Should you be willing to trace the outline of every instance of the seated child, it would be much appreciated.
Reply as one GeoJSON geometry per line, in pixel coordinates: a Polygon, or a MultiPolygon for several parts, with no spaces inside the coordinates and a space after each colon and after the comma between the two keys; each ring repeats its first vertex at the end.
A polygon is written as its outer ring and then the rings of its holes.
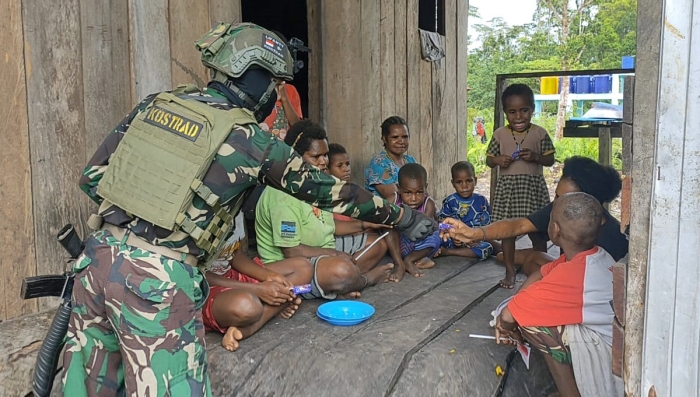
{"type": "MultiPolygon", "coordinates": [[[[210,271],[205,272],[205,276],[210,286],[210,292],[202,310],[203,323],[207,331],[217,331],[223,334],[222,346],[230,351],[235,351],[239,345],[239,341],[252,335],[279,312],[283,318],[289,318],[298,310],[301,300],[292,293],[291,288],[296,285],[302,285],[310,283],[312,276],[312,268],[308,260],[301,258],[284,259],[264,266],[258,258],[250,259],[241,245],[242,233],[234,233],[221,250],[210,271]]],[[[243,231],[243,214],[239,213],[236,219],[236,231],[243,231]]]]}
{"type": "Polygon", "coordinates": [[[543,353],[549,369],[561,396],[619,396],[619,379],[612,374],[611,361],[612,327],[614,315],[610,302],[613,296],[612,269],[615,261],[606,251],[595,244],[603,219],[603,210],[601,205],[594,197],[582,192],[564,194],[554,201],[548,230],[551,240],[566,252],[560,258],[543,266],[529,277],[498,317],[496,324],[496,342],[501,337],[523,338],[543,353]]]}
{"type": "MultiPolygon", "coordinates": [[[[491,210],[487,199],[474,191],[477,182],[474,166],[466,161],[461,161],[454,164],[451,169],[451,182],[456,192],[443,200],[442,210],[438,214],[439,221],[449,218],[457,219],[472,228],[482,227],[491,223],[491,210]]],[[[489,240],[470,246],[466,246],[460,243],[455,243],[452,239],[448,239],[442,243],[440,255],[445,256],[459,256],[477,258],[483,260],[500,251],[500,245],[497,241],[489,240]]]]}
{"type": "MultiPolygon", "coordinates": [[[[346,181],[350,181],[351,171],[351,166],[349,157],[347,151],[342,145],[335,143],[329,144],[328,158],[329,162],[328,167],[328,172],[337,178],[346,181]]],[[[387,230],[390,232],[385,238],[390,256],[394,262],[394,268],[389,277],[389,281],[400,282],[406,271],[405,265],[401,255],[400,246],[400,233],[394,230],[387,230]]],[[[344,221],[354,221],[353,218],[340,214],[333,214],[335,220],[344,221]]],[[[416,272],[411,275],[417,277],[423,276],[422,273],[416,272]]]]}
{"type": "MultiPolygon", "coordinates": [[[[395,195],[395,204],[400,205],[405,204],[411,208],[424,213],[430,217],[436,218],[436,205],[433,199],[426,193],[427,185],[427,172],[424,167],[416,163],[410,163],[402,166],[399,171],[398,178],[398,191],[395,195]]],[[[404,259],[406,270],[410,274],[420,273],[418,269],[426,269],[434,267],[435,263],[431,258],[436,255],[441,245],[441,241],[438,230],[424,239],[413,243],[401,234],[400,241],[401,253],[404,259]]]]}

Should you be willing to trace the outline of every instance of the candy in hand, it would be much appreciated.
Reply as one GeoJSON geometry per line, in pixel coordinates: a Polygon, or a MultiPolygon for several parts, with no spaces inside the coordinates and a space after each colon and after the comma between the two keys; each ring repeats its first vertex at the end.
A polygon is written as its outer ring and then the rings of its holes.
{"type": "Polygon", "coordinates": [[[293,294],[298,295],[311,292],[312,288],[311,289],[311,284],[304,284],[306,285],[301,285],[292,287],[291,290],[293,294]]]}
{"type": "Polygon", "coordinates": [[[439,226],[439,230],[442,231],[446,231],[452,229],[453,227],[452,225],[444,223],[440,223],[439,226]]]}

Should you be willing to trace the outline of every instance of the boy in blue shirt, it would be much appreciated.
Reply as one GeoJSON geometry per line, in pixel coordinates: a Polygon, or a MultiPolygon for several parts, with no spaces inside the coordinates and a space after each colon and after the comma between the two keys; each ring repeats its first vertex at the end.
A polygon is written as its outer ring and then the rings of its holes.
{"type": "MultiPolygon", "coordinates": [[[[487,200],[484,196],[474,192],[477,180],[474,167],[471,163],[463,160],[454,164],[451,169],[452,182],[455,192],[443,200],[442,208],[438,215],[440,222],[446,218],[454,218],[473,228],[479,228],[491,223],[491,209],[487,200]]],[[[469,246],[459,244],[449,239],[442,243],[440,256],[459,256],[483,259],[500,252],[500,242],[489,240],[469,246]]]]}

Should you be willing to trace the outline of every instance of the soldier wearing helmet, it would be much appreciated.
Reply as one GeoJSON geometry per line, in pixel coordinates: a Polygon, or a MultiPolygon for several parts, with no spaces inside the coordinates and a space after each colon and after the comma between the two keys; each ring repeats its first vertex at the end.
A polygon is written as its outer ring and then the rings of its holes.
{"type": "Polygon", "coordinates": [[[209,292],[202,272],[233,230],[233,220],[249,190],[261,182],[323,209],[377,223],[390,224],[413,240],[432,232],[437,225],[422,214],[387,203],[355,185],[343,182],[305,164],[293,150],[257,125],[269,114],[276,101],[275,86],[279,79],[292,80],[292,58],[284,42],[266,28],[245,24],[220,24],[195,43],[204,63],[212,72],[208,87],[180,86],[174,90],[147,96],[105,139],[86,166],[78,185],[100,208],[87,222],[95,231],[86,239],[84,252],[74,263],[73,311],[69,323],[64,360],[64,395],[210,396],[201,309],[209,292]]]}

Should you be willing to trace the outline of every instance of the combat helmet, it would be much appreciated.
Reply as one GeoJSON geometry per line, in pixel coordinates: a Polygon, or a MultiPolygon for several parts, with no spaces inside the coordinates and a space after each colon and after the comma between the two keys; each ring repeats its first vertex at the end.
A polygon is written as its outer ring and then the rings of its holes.
{"type": "Polygon", "coordinates": [[[276,78],[288,81],[293,80],[293,61],[292,56],[285,42],[272,32],[252,23],[219,23],[218,25],[195,42],[196,47],[202,54],[202,63],[211,70],[212,79],[224,83],[230,78],[238,78],[247,70],[254,67],[262,68],[268,71],[276,78]]]}

